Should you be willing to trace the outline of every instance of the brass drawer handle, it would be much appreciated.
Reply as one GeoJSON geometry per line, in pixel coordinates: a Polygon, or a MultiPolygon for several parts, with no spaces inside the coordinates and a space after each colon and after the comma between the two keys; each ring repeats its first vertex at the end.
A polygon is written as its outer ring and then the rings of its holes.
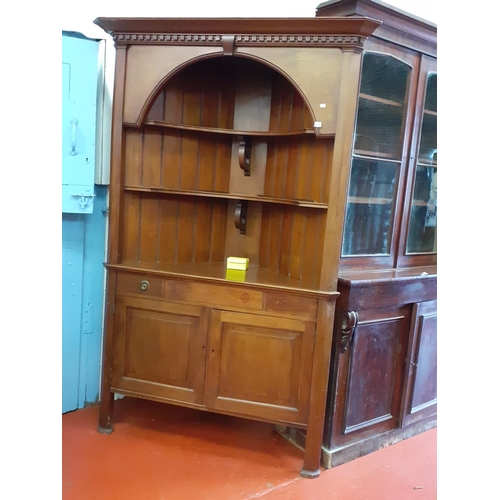
{"type": "Polygon", "coordinates": [[[148,290],[149,286],[150,286],[148,281],[147,280],[143,280],[141,283],[141,290],[145,291],[148,290]]]}

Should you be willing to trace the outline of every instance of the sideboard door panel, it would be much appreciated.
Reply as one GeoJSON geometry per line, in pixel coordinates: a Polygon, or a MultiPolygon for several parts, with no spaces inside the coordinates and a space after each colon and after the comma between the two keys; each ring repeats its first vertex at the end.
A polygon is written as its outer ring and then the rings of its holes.
{"type": "Polygon", "coordinates": [[[398,427],[402,401],[402,385],[404,376],[410,318],[410,306],[389,307],[368,311],[362,311],[350,346],[345,353],[340,355],[340,387],[345,387],[345,393],[340,395],[339,403],[344,407],[343,416],[338,422],[340,426],[336,441],[340,444],[355,441],[365,435],[371,435],[375,432],[382,432],[398,427]]]}
{"type": "Polygon", "coordinates": [[[212,312],[207,380],[207,406],[219,410],[245,415],[252,415],[268,420],[286,420],[290,422],[307,423],[315,325],[311,322],[215,310],[212,312]]]}
{"type": "Polygon", "coordinates": [[[129,391],[139,394],[194,403],[203,403],[203,394],[206,333],[201,327],[202,319],[202,308],[138,298],[117,297],[113,380],[111,385],[118,390],[129,391]]]}
{"type": "Polygon", "coordinates": [[[408,368],[408,390],[403,418],[403,425],[407,425],[421,419],[435,414],[437,410],[437,300],[415,303],[412,320],[410,352],[409,356],[410,362],[408,368]]]}

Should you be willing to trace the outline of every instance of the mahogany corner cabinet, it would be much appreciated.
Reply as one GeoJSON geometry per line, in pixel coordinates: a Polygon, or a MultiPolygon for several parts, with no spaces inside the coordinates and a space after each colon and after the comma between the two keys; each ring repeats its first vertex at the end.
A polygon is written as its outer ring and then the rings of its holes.
{"type": "MultiPolygon", "coordinates": [[[[409,338],[410,325],[428,313],[429,306],[412,297],[402,304],[399,295],[378,291],[399,286],[411,294],[405,283],[431,283],[435,274],[415,275],[413,260],[428,257],[433,235],[428,215],[422,220],[427,174],[435,182],[434,155],[431,163],[410,162],[410,124],[421,116],[420,105],[426,100],[420,88],[417,56],[410,60],[373,48],[373,63],[364,47],[382,25],[376,16],[338,15],[297,18],[98,18],[94,22],[114,38],[116,57],[113,109],[106,313],[99,431],[112,432],[114,393],[274,423],[280,432],[302,437],[304,452],[302,477],[318,477],[327,436],[345,435],[343,409],[350,437],[356,435],[360,418],[395,423],[379,416],[380,408],[396,409],[396,399],[357,411],[366,391],[381,392],[396,379],[393,389],[401,400],[405,384],[423,385],[418,371],[407,375],[400,347],[417,349],[423,337],[409,338]],[[335,384],[355,385],[351,393],[360,401],[336,402],[335,384]],[[248,269],[227,269],[228,257],[240,257],[248,269]],[[350,330],[350,343],[345,341],[345,316],[356,319],[350,330]],[[398,259],[406,230],[410,252],[398,259]],[[368,385],[349,374],[373,376],[368,385]],[[393,77],[398,81],[388,87],[378,79],[393,77]],[[373,364],[368,363],[370,349],[377,351],[373,364]],[[386,380],[378,371],[385,366],[389,371],[386,380]],[[363,86],[367,70],[372,81],[363,86]],[[379,149],[373,147],[373,141],[383,142],[379,149]]],[[[416,404],[414,395],[407,394],[408,406],[416,404]]]]}

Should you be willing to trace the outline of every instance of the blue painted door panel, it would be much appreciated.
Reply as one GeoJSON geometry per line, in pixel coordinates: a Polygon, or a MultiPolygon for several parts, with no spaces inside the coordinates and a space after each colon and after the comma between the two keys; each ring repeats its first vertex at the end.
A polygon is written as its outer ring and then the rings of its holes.
{"type": "Polygon", "coordinates": [[[62,258],[62,379],[63,413],[78,408],[80,367],[80,332],[82,304],[82,286],[85,226],[84,216],[73,214],[63,215],[62,228],[63,237],[62,258]]]}
{"type": "Polygon", "coordinates": [[[104,282],[105,271],[103,264],[105,257],[106,214],[103,210],[107,202],[107,186],[95,186],[95,209],[92,214],[62,214],[62,397],[62,413],[68,412],[99,401],[101,348],[103,312],[104,282]]]}
{"type": "Polygon", "coordinates": [[[62,211],[68,213],[92,213],[94,194],[95,156],[96,116],[98,72],[98,54],[99,42],[81,37],[63,35],[62,40],[62,211]]]}

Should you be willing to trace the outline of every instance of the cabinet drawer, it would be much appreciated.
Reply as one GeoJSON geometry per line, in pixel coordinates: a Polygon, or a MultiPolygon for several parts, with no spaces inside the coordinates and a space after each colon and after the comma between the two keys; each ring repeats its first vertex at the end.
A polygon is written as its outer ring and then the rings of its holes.
{"type": "Polygon", "coordinates": [[[172,300],[178,300],[206,304],[210,306],[221,307],[228,307],[241,308],[251,310],[262,310],[263,306],[263,293],[255,290],[230,286],[222,286],[193,282],[184,282],[173,280],[166,280],[164,284],[164,298],[172,300]]]}
{"type": "Polygon", "coordinates": [[[266,311],[276,313],[308,318],[315,319],[317,315],[318,303],[317,299],[280,293],[268,293],[266,300],[266,311]]]}
{"type": "Polygon", "coordinates": [[[118,274],[117,279],[117,294],[137,294],[145,296],[161,297],[162,293],[162,278],[153,277],[146,275],[124,274],[118,274]]]}

